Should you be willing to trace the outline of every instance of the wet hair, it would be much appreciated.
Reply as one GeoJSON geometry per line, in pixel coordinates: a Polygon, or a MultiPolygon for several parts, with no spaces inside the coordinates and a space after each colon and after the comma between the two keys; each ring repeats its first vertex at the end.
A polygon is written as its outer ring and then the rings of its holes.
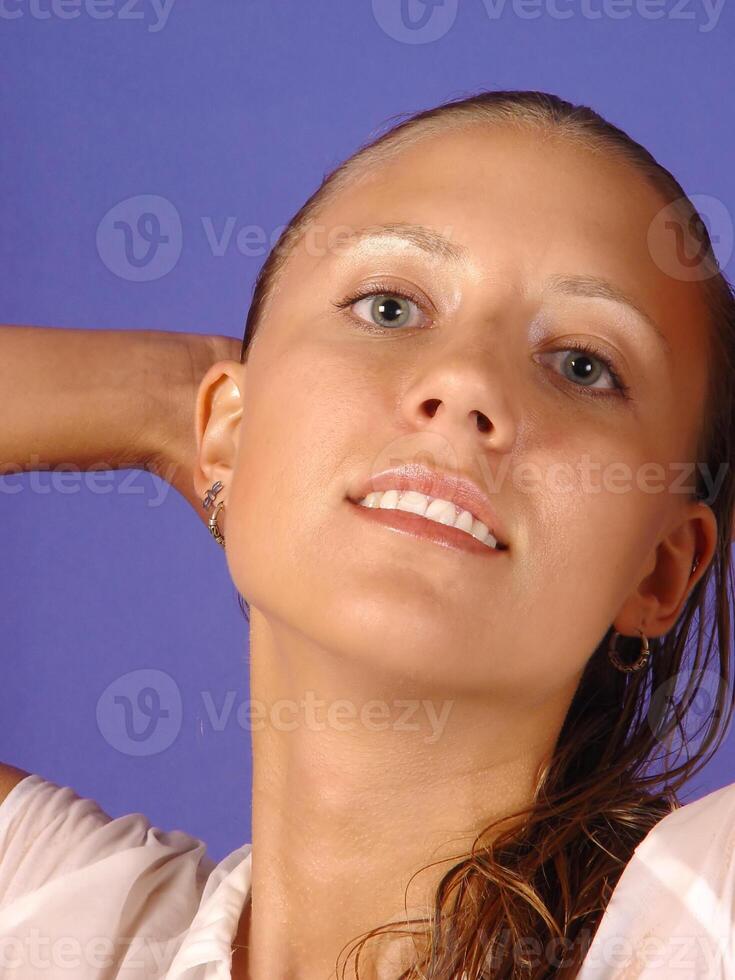
{"type": "Polygon", "coordinates": [[[676,179],[642,145],[587,106],[573,104],[545,91],[490,90],[453,100],[399,120],[332,170],[286,226],[256,278],[240,356],[246,361],[273,297],[282,286],[289,253],[329,201],[406,146],[468,126],[505,126],[533,132],[540,140],[564,139],[586,151],[614,158],[645,179],[694,245],[701,266],[697,280],[707,311],[702,331],[708,360],[708,386],[698,435],[695,497],[711,506],[718,524],[716,549],[667,635],[650,639],[650,668],[628,674],[612,668],[607,656],[612,624],[588,660],[551,757],[539,773],[531,805],[484,828],[471,847],[440,879],[429,915],[423,920],[392,921],[355,939],[336,975],[344,977],[350,959],[359,978],[359,959],[368,943],[390,934],[415,936],[416,962],[396,980],[503,980],[575,978],[616,883],[638,844],[662,817],[681,805],[681,788],[710,760],[727,732],[734,705],[732,680],[732,581],[731,545],[735,484],[730,463],[735,457],[735,292],[717,263],[705,222],[676,179]],[[717,476],[717,493],[708,496],[702,465],[717,476]]]}

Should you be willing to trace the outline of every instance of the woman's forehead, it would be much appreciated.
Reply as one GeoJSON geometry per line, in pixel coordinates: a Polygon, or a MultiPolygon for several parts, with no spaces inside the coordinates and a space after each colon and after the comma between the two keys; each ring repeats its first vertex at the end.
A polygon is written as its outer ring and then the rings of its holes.
{"type": "Polygon", "coordinates": [[[565,234],[580,238],[597,234],[602,247],[607,240],[628,244],[638,241],[645,248],[647,228],[664,203],[654,189],[629,165],[558,137],[552,140],[534,132],[472,128],[424,137],[372,163],[358,162],[351,179],[321,209],[320,218],[326,226],[368,224],[375,219],[397,219],[402,212],[409,220],[453,228],[457,238],[469,239],[466,244],[480,246],[496,231],[525,240],[530,248],[539,243],[543,246],[565,234]]]}
{"type": "Polygon", "coordinates": [[[369,235],[370,230],[393,226],[430,229],[454,248],[424,249],[424,261],[461,270],[468,281],[491,282],[503,276],[534,287],[540,278],[561,275],[605,278],[639,303],[656,319],[665,321],[676,342],[677,325],[686,327],[689,341],[702,345],[691,324],[707,320],[704,299],[698,284],[676,277],[680,245],[675,234],[652,250],[650,231],[667,204],[648,180],[625,161],[597,153],[567,139],[547,139],[538,133],[501,128],[483,129],[476,127],[425,137],[370,166],[360,165],[353,179],[326,200],[316,219],[321,247],[303,248],[307,268],[329,271],[368,255],[389,257],[399,252],[398,236],[369,235]]]}

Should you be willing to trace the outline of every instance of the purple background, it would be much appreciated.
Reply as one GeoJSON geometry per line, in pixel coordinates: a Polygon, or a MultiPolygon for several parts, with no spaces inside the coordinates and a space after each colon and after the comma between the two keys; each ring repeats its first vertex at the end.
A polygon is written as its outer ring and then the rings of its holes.
{"type": "MultiPolygon", "coordinates": [[[[2,0],[0,19],[3,219],[0,234],[4,322],[97,328],[163,329],[241,335],[252,284],[266,252],[236,235],[244,226],[260,226],[270,239],[330,169],[391,117],[485,88],[540,88],[591,105],[640,140],[675,173],[689,193],[713,195],[731,215],[735,209],[734,151],[735,7],[727,3],[715,25],[702,3],[634,0],[557,0],[563,20],[550,0],[514,7],[466,0],[427,10],[434,39],[401,24],[399,0],[209,0],[176,0],[165,18],[150,2],[114,0],[2,0]],[[133,225],[142,209],[156,213],[169,240],[149,266],[128,263],[115,219],[133,225]],[[113,206],[142,194],[166,198],[180,218],[180,231],[160,201],[113,206]],[[229,217],[232,235],[220,240],[229,217]]],[[[139,810],[164,829],[181,828],[207,840],[217,859],[249,838],[249,733],[237,722],[236,709],[247,697],[247,629],[221,552],[181,496],[147,473],[117,473],[104,493],[80,476],[57,481],[43,472],[2,480],[2,758],[97,799],[114,816],[139,810]],[[152,681],[138,670],[166,671],[182,700],[181,718],[159,684],[170,713],[155,733],[157,751],[137,757],[120,721],[124,703],[152,681]],[[229,690],[232,712],[221,731],[214,725],[229,690]],[[175,737],[166,748],[166,724],[175,737]],[[211,695],[210,714],[201,692],[211,695]]],[[[708,769],[691,785],[691,799],[735,779],[732,735],[708,769]]],[[[418,21],[424,4],[411,0],[408,13],[418,21]]],[[[720,245],[729,251],[725,226],[720,245]]]]}

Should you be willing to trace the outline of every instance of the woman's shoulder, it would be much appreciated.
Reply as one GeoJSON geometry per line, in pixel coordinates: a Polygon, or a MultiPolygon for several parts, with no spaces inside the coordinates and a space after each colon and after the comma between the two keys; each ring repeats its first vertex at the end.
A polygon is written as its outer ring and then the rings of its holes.
{"type": "Polygon", "coordinates": [[[162,830],[139,811],[112,818],[96,801],[32,772],[16,780],[0,805],[0,936],[11,937],[23,955],[43,956],[57,944],[73,945],[82,958],[73,975],[82,978],[109,975],[113,964],[115,977],[166,975],[159,971],[172,960],[200,907],[203,896],[213,887],[212,874],[217,867],[203,841],[180,830],[162,830]],[[89,944],[96,944],[99,969],[83,958],[89,944]]]}
{"type": "Polygon", "coordinates": [[[631,975],[648,980],[668,980],[673,976],[695,976],[699,978],[723,978],[735,976],[735,782],[676,807],[657,822],[636,847],[611,896],[587,954],[579,980],[606,980],[631,975]]]}
{"type": "Polygon", "coordinates": [[[716,867],[721,870],[728,862],[732,873],[735,869],[735,783],[729,783],[694,800],[680,804],[656,823],[635,849],[634,854],[640,859],[674,851],[683,860],[695,857],[699,871],[710,856],[716,858],[716,867]]]}
{"type": "Polygon", "coordinates": [[[208,855],[203,841],[181,830],[166,830],[153,826],[144,813],[135,812],[112,818],[93,798],[81,796],[70,786],[62,785],[37,773],[27,773],[14,783],[0,804],[0,883],[8,868],[29,872],[29,853],[33,851],[36,883],[41,883],[46,874],[56,868],[70,870],[122,850],[144,847],[154,853],[163,852],[173,854],[192,853],[201,860],[203,870],[210,870],[214,865],[208,855]]]}
{"type": "Polygon", "coordinates": [[[0,763],[0,804],[1,806],[5,799],[18,782],[24,779],[30,774],[26,771],[6,763],[0,763]]]}

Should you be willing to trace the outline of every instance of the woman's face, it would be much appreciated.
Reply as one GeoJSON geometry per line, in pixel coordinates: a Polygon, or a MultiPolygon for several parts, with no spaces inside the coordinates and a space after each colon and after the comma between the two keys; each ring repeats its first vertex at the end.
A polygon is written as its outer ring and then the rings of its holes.
{"type": "Polygon", "coordinates": [[[294,249],[242,373],[242,416],[236,460],[227,495],[227,560],[237,587],[257,615],[294,630],[333,654],[444,692],[493,692],[533,702],[570,686],[614,619],[632,635],[644,611],[675,616],[678,592],[663,609],[649,603],[647,582],[663,552],[656,546],[677,524],[695,478],[690,469],[705,395],[705,309],[697,286],[676,275],[678,238],[658,238],[652,253],[647,234],[663,204],[642,178],[620,163],[563,142],[497,128],[474,128],[420,140],[342,191],[322,210],[317,227],[294,249]],[[487,495],[505,533],[506,552],[455,550],[367,519],[354,503],[376,472],[417,460],[446,473],[468,477],[487,495]],[[448,238],[450,247],[426,250],[412,233],[417,226],[448,238]],[[370,296],[344,306],[354,294],[393,295],[387,319],[370,296]],[[578,344],[592,344],[613,366],[612,373],[596,353],[586,362],[578,344]],[[379,225],[400,226],[408,237],[376,231],[379,225]],[[625,295],[641,312],[613,299],[611,289],[625,295]]]}

